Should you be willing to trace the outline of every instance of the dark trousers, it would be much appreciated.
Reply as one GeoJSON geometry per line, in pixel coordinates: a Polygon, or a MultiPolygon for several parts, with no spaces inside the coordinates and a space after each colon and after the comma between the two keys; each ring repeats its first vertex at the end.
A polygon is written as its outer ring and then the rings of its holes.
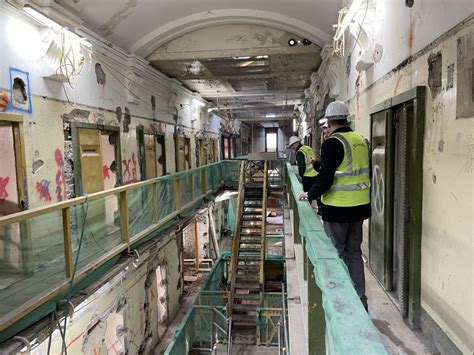
{"type": "MultiPolygon", "coordinates": [[[[304,176],[302,178],[303,191],[306,192],[307,192],[310,190],[316,179],[316,176],[312,177],[308,177],[304,176]]],[[[308,198],[308,201],[311,205],[312,200],[308,198]]]]}
{"type": "Polygon", "coordinates": [[[325,220],[324,227],[326,232],[331,239],[341,258],[346,264],[358,295],[365,308],[367,309],[367,298],[365,294],[365,281],[364,266],[362,258],[361,244],[363,236],[362,231],[362,227],[363,221],[352,222],[350,223],[326,222],[325,220]]]}

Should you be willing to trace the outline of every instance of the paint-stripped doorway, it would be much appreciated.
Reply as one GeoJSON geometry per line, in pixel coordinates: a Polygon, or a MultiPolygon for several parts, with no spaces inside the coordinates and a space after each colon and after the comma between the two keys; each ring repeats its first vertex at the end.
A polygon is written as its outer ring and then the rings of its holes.
{"type": "MultiPolygon", "coordinates": [[[[22,210],[26,208],[26,199],[24,187],[26,184],[25,177],[26,175],[25,164],[23,126],[23,116],[15,114],[2,113],[0,116],[0,216],[8,215],[22,210]]],[[[27,271],[29,252],[31,251],[27,230],[27,226],[22,223],[15,223],[0,227],[0,270],[2,270],[0,278],[0,290],[7,287],[17,280],[19,274],[27,271]]]]}

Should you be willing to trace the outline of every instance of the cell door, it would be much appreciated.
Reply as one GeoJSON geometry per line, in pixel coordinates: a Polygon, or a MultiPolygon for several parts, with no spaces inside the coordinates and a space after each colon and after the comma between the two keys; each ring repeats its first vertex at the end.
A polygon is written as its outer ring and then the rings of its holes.
{"type": "Polygon", "coordinates": [[[186,166],[185,157],[185,150],[186,148],[185,137],[179,136],[176,139],[176,148],[177,152],[176,157],[176,171],[184,171],[186,166]]]}
{"type": "Polygon", "coordinates": [[[80,175],[81,179],[81,190],[79,194],[85,193],[88,194],[104,190],[104,182],[102,164],[103,164],[102,149],[101,132],[95,129],[81,128],[77,128],[79,148],[80,166],[81,171],[80,175]]]}
{"type": "Polygon", "coordinates": [[[376,277],[384,286],[388,290],[392,290],[392,259],[393,229],[393,135],[392,109],[388,109],[373,114],[371,118],[371,130],[372,180],[371,187],[372,217],[370,221],[369,250],[369,265],[376,277]]]}
{"type": "Polygon", "coordinates": [[[145,156],[145,169],[146,179],[149,179],[157,177],[157,162],[156,143],[156,139],[155,135],[144,134],[145,156]]]}
{"type": "Polygon", "coordinates": [[[372,184],[371,189],[372,215],[369,232],[369,265],[377,278],[391,295],[404,318],[408,317],[410,324],[414,327],[418,326],[421,308],[420,303],[421,273],[421,235],[423,160],[424,110],[425,91],[423,87],[418,87],[403,94],[388,100],[372,110],[371,121],[372,159],[372,184]]]}

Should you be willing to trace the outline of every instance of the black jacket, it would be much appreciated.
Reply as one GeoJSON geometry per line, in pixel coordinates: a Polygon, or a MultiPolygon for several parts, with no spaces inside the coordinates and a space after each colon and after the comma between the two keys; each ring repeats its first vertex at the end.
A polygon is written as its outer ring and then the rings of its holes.
{"type": "MultiPolygon", "coordinates": [[[[319,173],[315,180],[314,184],[308,192],[308,197],[313,200],[324,194],[333,185],[335,173],[337,168],[342,162],[344,158],[344,145],[337,139],[327,139],[323,144],[321,150],[321,168],[319,173]]],[[[368,219],[371,215],[371,205],[369,204],[351,207],[339,207],[324,205],[322,202],[322,220],[330,222],[348,223],[368,219]]],[[[342,132],[348,132],[353,131],[348,127],[342,127],[335,130],[333,133],[342,132]]]]}

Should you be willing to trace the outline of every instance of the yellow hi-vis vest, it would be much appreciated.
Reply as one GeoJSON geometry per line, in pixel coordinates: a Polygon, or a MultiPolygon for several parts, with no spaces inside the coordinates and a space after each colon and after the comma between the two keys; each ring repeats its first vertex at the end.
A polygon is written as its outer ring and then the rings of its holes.
{"type": "Polygon", "coordinates": [[[343,161],[336,170],[333,184],[329,190],[321,196],[321,202],[326,205],[340,207],[350,207],[364,205],[370,203],[370,186],[369,149],[367,141],[360,134],[352,132],[346,132],[336,133],[330,136],[329,139],[337,139],[343,144],[345,153],[343,161]]]}
{"type": "Polygon", "coordinates": [[[314,158],[315,161],[316,156],[312,149],[309,146],[303,145],[297,150],[302,152],[305,158],[305,160],[306,168],[304,173],[303,176],[309,177],[313,177],[318,175],[318,173],[314,168],[312,162],[314,158]]]}

